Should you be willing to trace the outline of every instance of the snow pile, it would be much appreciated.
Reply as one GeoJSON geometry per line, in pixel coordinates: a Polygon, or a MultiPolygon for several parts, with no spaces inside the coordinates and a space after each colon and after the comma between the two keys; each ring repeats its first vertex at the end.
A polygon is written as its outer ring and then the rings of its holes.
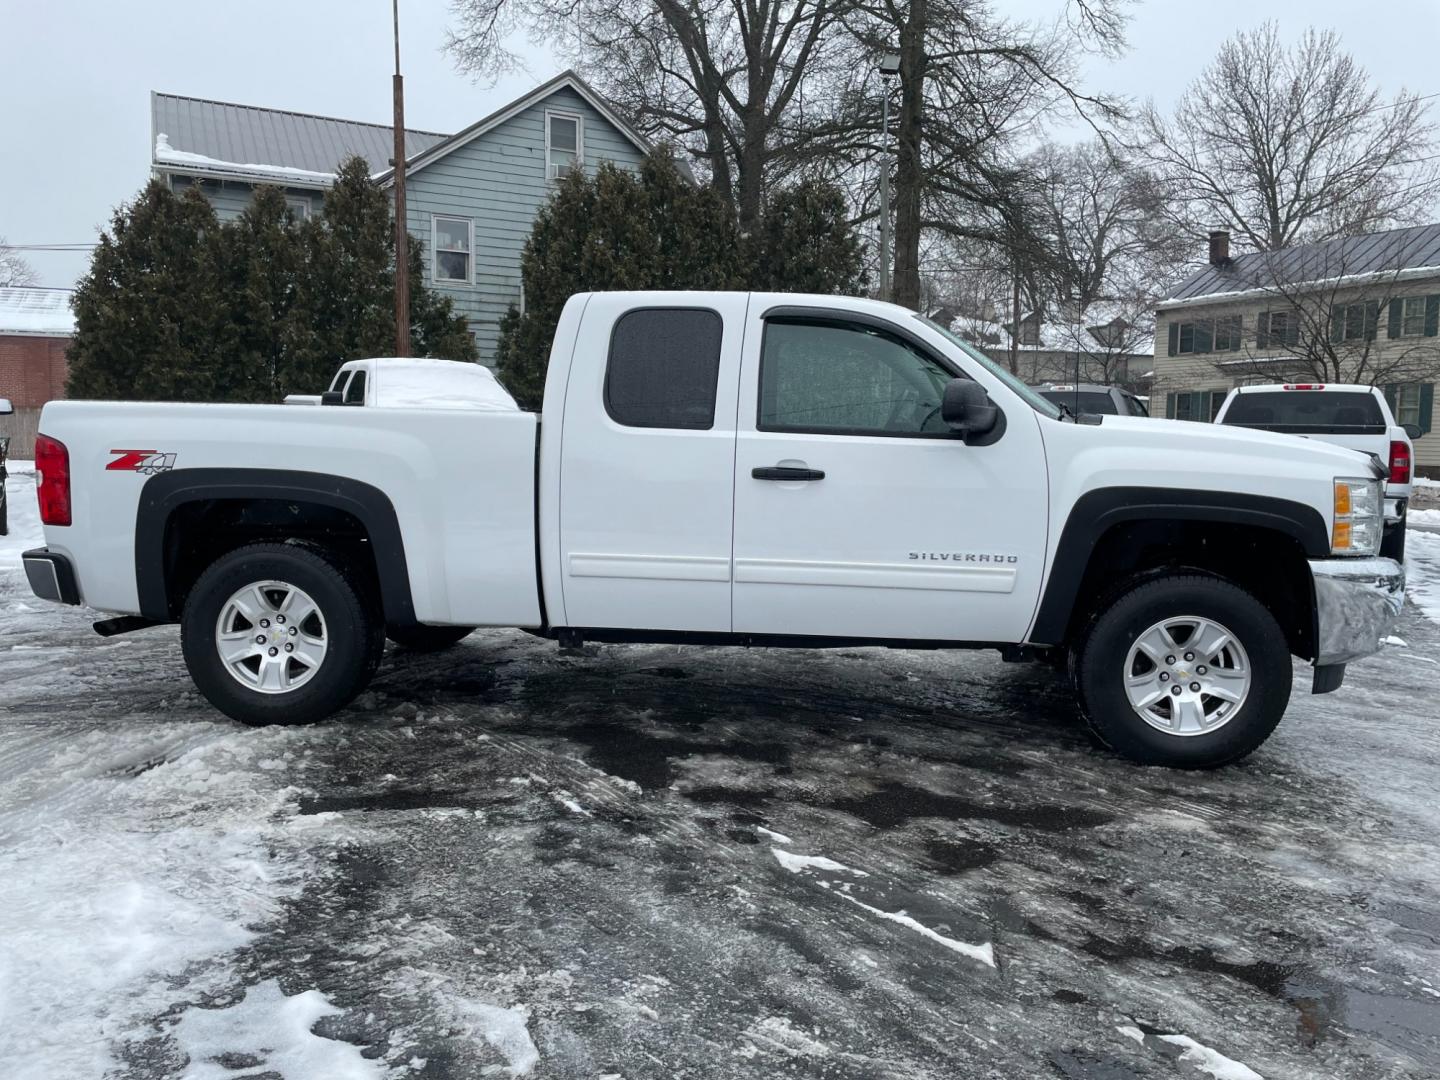
{"type": "Polygon", "coordinates": [[[1416,530],[1407,532],[1406,544],[1407,593],[1410,599],[1427,617],[1436,622],[1440,622],[1440,535],[1416,530]]]}
{"type": "Polygon", "coordinates": [[[865,871],[856,870],[823,856],[801,856],[776,848],[772,848],[772,853],[781,866],[794,873],[799,873],[807,869],[814,869],[849,873],[861,877],[869,876],[865,871]]]}
{"type": "Polygon", "coordinates": [[[257,769],[254,760],[287,755],[286,745],[298,736],[282,729],[238,733],[227,723],[166,723],[128,717],[123,724],[56,738],[52,725],[10,729],[0,787],[0,1060],[7,1062],[6,1080],[106,1075],[115,1065],[113,1050],[130,1039],[146,1039],[145,1021],[184,998],[226,991],[234,981],[229,955],[280,915],[280,901],[297,894],[305,853],[277,842],[277,821],[294,795],[281,778],[257,769]]]}
{"type": "Polygon", "coordinates": [[[10,460],[7,464],[8,476],[5,482],[8,506],[8,535],[0,535],[0,573],[12,571],[18,574],[24,573],[20,558],[23,551],[44,545],[43,531],[39,519],[33,461],[10,460]]]}
{"type": "Polygon", "coordinates": [[[1116,1030],[1122,1035],[1192,1068],[1194,1073],[1207,1074],[1215,1080],[1265,1080],[1254,1070],[1187,1036],[1179,1034],[1161,1034],[1148,1036],[1139,1028],[1132,1025],[1121,1025],[1116,1030]]]}
{"type": "Polygon", "coordinates": [[[380,358],[375,361],[375,406],[398,407],[519,411],[518,405],[489,369],[479,364],[435,359],[380,358]]]}
{"type": "Polygon", "coordinates": [[[1410,510],[1406,516],[1409,524],[1440,527],[1440,509],[1423,509],[1419,510],[1410,510]]]}
{"type": "Polygon", "coordinates": [[[167,134],[158,133],[153,156],[156,163],[191,167],[204,170],[242,174],[281,183],[291,183],[310,187],[331,185],[336,177],[334,172],[320,172],[279,165],[252,163],[235,163],[172,148],[167,134]]]}
{"type": "Polygon", "coordinates": [[[290,1080],[306,1080],[323,1077],[327,1080],[372,1080],[387,1073],[383,1064],[364,1058],[360,1047],[315,1035],[311,1029],[321,1018],[343,1013],[314,989],[287,998],[274,978],[250,988],[239,1003],[224,1009],[193,1008],[185,1012],[169,1034],[189,1059],[184,1080],[229,1080],[237,1075],[237,1070],[221,1062],[246,1060],[242,1070],[278,1074],[290,1080]]]}

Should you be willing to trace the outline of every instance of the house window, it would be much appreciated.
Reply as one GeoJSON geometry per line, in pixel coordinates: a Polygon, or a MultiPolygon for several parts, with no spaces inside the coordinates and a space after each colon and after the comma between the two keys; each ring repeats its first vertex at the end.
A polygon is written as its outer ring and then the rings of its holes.
{"type": "Polygon", "coordinates": [[[1170,355],[1210,353],[1213,349],[1214,341],[1214,324],[1212,320],[1206,319],[1171,324],[1169,332],[1170,336],[1170,355]]]}
{"type": "Polygon", "coordinates": [[[1336,304],[1332,310],[1331,340],[1335,342],[1359,341],[1373,339],[1375,335],[1375,326],[1378,316],[1378,301],[1363,301],[1349,304],[1336,304]]]}
{"type": "Polygon", "coordinates": [[[1218,352],[1239,350],[1241,343],[1242,317],[1238,315],[1221,317],[1215,319],[1214,351],[1218,352]]]}
{"type": "Polygon", "coordinates": [[[1256,346],[1259,350],[1276,349],[1297,344],[1299,335],[1299,312],[1292,310],[1263,312],[1257,317],[1256,346]]]}
{"type": "Polygon", "coordinates": [[[1424,335],[1425,321],[1426,297],[1407,297],[1400,301],[1402,305],[1402,321],[1401,332],[1402,336],[1420,336],[1424,335]]]}
{"type": "Polygon", "coordinates": [[[285,200],[287,208],[291,211],[297,221],[304,221],[310,217],[312,210],[311,199],[307,196],[287,196],[285,200]]]}
{"type": "Polygon", "coordinates": [[[1421,386],[1418,382],[1396,385],[1393,390],[1392,409],[1397,423],[1402,425],[1409,424],[1420,425],[1421,386]]]}
{"type": "Polygon", "coordinates": [[[713,428],[723,327],[720,316],[712,310],[683,308],[652,308],[629,311],[617,320],[612,331],[604,385],[604,400],[608,415],[619,424],[632,427],[704,430],[713,428]]]}
{"type": "Polygon", "coordinates": [[[579,116],[546,112],[546,148],[547,176],[552,179],[563,178],[576,168],[583,159],[583,121],[579,116]]]}
{"type": "Polygon", "coordinates": [[[1202,391],[1171,393],[1167,394],[1166,409],[1166,418],[1203,422],[1212,422],[1217,414],[1228,392],[1224,390],[1210,391],[1202,391]]]}
{"type": "Polygon", "coordinates": [[[432,220],[433,280],[437,282],[446,282],[468,284],[473,283],[473,220],[466,218],[434,216],[432,220]]]}

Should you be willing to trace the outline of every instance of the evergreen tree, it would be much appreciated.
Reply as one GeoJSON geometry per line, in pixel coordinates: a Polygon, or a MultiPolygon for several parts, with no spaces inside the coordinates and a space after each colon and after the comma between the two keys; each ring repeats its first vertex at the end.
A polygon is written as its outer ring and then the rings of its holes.
{"type": "Polygon", "coordinates": [[[159,180],[151,180],[133,202],[116,210],[109,233],[103,233],[89,270],[75,290],[76,331],[70,345],[67,396],[74,398],[116,398],[140,400],[231,400],[236,374],[224,353],[222,329],[227,302],[213,243],[220,229],[211,205],[193,188],[178,198],[159,180]]]}
{"type": "Polygon", "coordinates": [[[766,207],[759,234],[758,252],[751,285],[758,290],[829,294],[854,294],[863,291],[864,285],[861,245],[851,226],[843,194],[834,185],[808,179],[774,194],[766,207]]]}

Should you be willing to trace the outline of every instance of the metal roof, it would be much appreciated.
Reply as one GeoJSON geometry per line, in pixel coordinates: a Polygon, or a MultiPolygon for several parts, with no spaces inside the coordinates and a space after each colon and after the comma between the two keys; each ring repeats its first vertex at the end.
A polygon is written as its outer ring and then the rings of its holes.
{"type": "Polygon", "coordinates": [[[28,287],[0,287],[0,335],[69,337],[74,334],[75,320],[70,306],[71,290],[60,288],[28,287]]]}
{"type": "MultiPolygon", "coordinates": [[[[393,153],[393,130],[391,126],[152,92],[152,152],[158,136],[164,134],[173,150],[239,166],[256,164],[332,174],[347,157],[358,153],[376,173],[386,168],[393,153]]],[[[445,134],[406,129],[406,156],[426,150],[447,138],[445,134]]],[[[160,167],[171,167],[157,160],[160,167]]]]}
{"type": "Polygon", "coordinates": [[[1254,252],[1240,255],[1222,267],[1207,264],[1184,282],[1161,306],[1178,301],[1224,296],[1254,290],[1334,281],[1338,279],[1434,268],[1440,275],[1440,224],[1429,224],[1319,242],[1272,251],[1254,252]]]}

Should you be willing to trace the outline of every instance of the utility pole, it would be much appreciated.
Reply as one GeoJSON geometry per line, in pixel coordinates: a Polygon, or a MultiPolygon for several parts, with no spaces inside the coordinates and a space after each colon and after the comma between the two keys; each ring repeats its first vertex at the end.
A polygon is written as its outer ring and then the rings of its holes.
{"type": "Polygon", "coordinates": [[[891,219],[890,177],[891,163],[889,150],[888,127],[890,88],[890,79],[899,74],[900,58],[898,53],[886,52],[880,62],[879,69],[882,79],[883,94],[882,105],[882,144],[880,190],[881,211],[880,230],[880,300],[889,301],[891,297],[891,219]]]}
{"type": "Polygon", "coordinates": [[[403,79],[401,74],[398,17],[398,0],[392,0],[395,69],[393,77],[394,119],[394,162],[395,285],[396,357],[410,356],[410,330],[408,286],[408,231],[406,217],[406,160],[405,156],[403,79]]]}

